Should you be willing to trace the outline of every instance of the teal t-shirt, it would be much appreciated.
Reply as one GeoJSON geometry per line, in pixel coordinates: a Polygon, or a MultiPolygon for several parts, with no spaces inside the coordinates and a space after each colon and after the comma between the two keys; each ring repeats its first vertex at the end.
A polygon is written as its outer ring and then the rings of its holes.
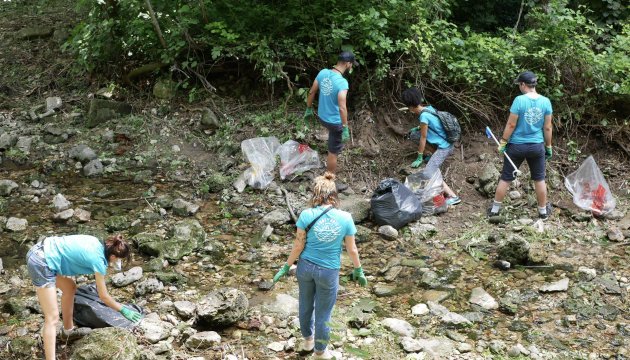
{"type": "Polygon", "coordinates": [[[49,237],[44,240],[44,255],[48,267],[59,275],[70,276],[93,274],[97,272],[106,276],[108,262],[105,257],[104,246],[98,238],[87,235],[71,235],[69,236],[49,237]]]}
{"type": "MultiPolygon", "coordinates": [[[[437,116],[427,111],[423,111],[419,116],[419,122],[428,125],[427,137],[427,141],[432,144],[436,146],[440,149],[445,149],[450,147],[451,145],[446,139],[447,135],[443,127],[441,122],[437,116]]],[[[425,108],[432,112],[436,113],[438,111],[430,105],[425,108]]]]}
{"type": "Polygon", "coordinates": [[[547,97],[537,94],[523,94],[515,98],[509,112],[518,116],[517,125],[508,143],[520,144],[535,143],[540,143],[544,142],[543,128],[544,122],[544,116],[552,114],[552,106],[550,101],[547,97]]]}
{"type": "Polygon", "coordinates": [[[316,77],[319,87],[318,110],[318,115],[323,121],[334,124],[340,124],[342,123],[339,111],[338,94],[341,91],[349,89],[348,81],[340,74],[336,71],[329,69],[322,69],[316,77]]]}
{"type": "MultiPolygon", "coordinates": [[[[299,258],[307,260],[325,268],[332,269],[340,269],[341,265],[341,252],[343,241],[345,237],[355,235],[357,231],[350,213],[337,209],[332,209],[322,216],[312,227],[306,237],[306,245],[299,258]]],[[[327,208],[318,205],[318,207],[306,209],[302,211],[296,224],[298,228],[303,230],[318,216],[327,208]]]]}

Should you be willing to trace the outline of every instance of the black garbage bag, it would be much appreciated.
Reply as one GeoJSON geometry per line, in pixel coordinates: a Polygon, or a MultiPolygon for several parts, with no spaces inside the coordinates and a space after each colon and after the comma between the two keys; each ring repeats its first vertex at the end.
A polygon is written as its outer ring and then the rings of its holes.
{"type": "MultiPolygon", "coordinates": [[[[96,285],[93,283],[85,285],[79,287],[75,294],[73,319],[77,326],[82,327],[96,328],[111,327],[116,327],[130,329],[137,325],[128,320],[121,314],[115,310],[109,307],[103,302],[99,298],[96,285]]],[[[142,314],[144,309],[134,304],[125,305],[125,306],[142,314]]]]}
{"type": "Polygon", "coordinates": [[[371,208],[374,220],[378,225],[390,225],[396,229],[400,229],[408,223],[416,220],[420,218],[422,214],[422,204],[414,193],[408,188],[395,179],[389,178],[381,181],[374,193],[371,199],[371,208]]]}

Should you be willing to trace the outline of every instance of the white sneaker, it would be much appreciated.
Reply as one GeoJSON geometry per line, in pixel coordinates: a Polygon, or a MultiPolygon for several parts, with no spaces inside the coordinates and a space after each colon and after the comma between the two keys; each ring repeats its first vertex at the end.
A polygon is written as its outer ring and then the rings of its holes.
{"type": "Polygon", "coordinates": [[[323,353],[319,354],[315,352],[312,357],[314,359],[324,359],[328,360],[333,359],[335,358],[333,354],[328,350],[325,350],[323,353]]]}
{"type": "Polygon", "coordinates": [[[313,351],[315,342],[314,339],[307,340],[305,339],[300,348],[299,352],[304,353],[308,353],[313,351]]]}

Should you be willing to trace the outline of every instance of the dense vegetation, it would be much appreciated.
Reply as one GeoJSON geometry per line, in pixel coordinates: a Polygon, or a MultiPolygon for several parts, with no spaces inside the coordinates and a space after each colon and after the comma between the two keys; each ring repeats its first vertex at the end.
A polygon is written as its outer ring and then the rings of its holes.
{"type": "Polygon", "coordinates": [[[80,4],[89,16],[77,27],[69,44],[87,70],[116,68],[125,73],[151,63],[146,69],[161,69],[162,74],[175,79],[193,96],[202,88],[210,89],[226,77],[238,83],[234,74],[259,82],[258,88],[274,91],[275,96],[301,96],[317,70],[333,63],[340,49],[352,49],[362,65],[351,77],[355,104],[390,104],[400,90],[414,84],[424,87],[432,100],[461,114],[491,122],[502,118],[516,89],[510,84],[519,71],[528,68],[540,74],[540,90],[553,100],[560,127],[573,128],[583,125],[606,127],[609,134],[620,134],[628,115],[630,86],[630,9],[620,0],[495,0],[480,2],[469,0],[382,0],[374,1],[238,0],[147,0],[143,1],[85,0],[80,4]]]}

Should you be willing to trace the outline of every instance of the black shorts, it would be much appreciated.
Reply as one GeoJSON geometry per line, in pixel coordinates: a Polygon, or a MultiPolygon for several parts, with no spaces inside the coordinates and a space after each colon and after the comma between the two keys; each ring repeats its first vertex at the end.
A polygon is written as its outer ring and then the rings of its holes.
{"type": "Polygon", "coordinates": [[[326,128],[328,129],[328,152],[336,155],[340,154],[343,149],[344,145],[342,141],[342,137],[343,125],[341,124],[335,124],[329,123],[319,118],[320,123],[326,128]]]}
{"type": "MultiPolygon", "coordinates": [[[[506,148],[506,152],[515,164],[517,168],[526,160],[530,169],[531,177],[533,181],[544,181],[546,176],[545,161],[545,152],[544,143],[514,144],[509,143],[506,148]]],[[[514,169],[508,160],[504,156],[504,162],[500,180],[509,181],[513,181],[514,177],[513,173],[514,169]]]]}

